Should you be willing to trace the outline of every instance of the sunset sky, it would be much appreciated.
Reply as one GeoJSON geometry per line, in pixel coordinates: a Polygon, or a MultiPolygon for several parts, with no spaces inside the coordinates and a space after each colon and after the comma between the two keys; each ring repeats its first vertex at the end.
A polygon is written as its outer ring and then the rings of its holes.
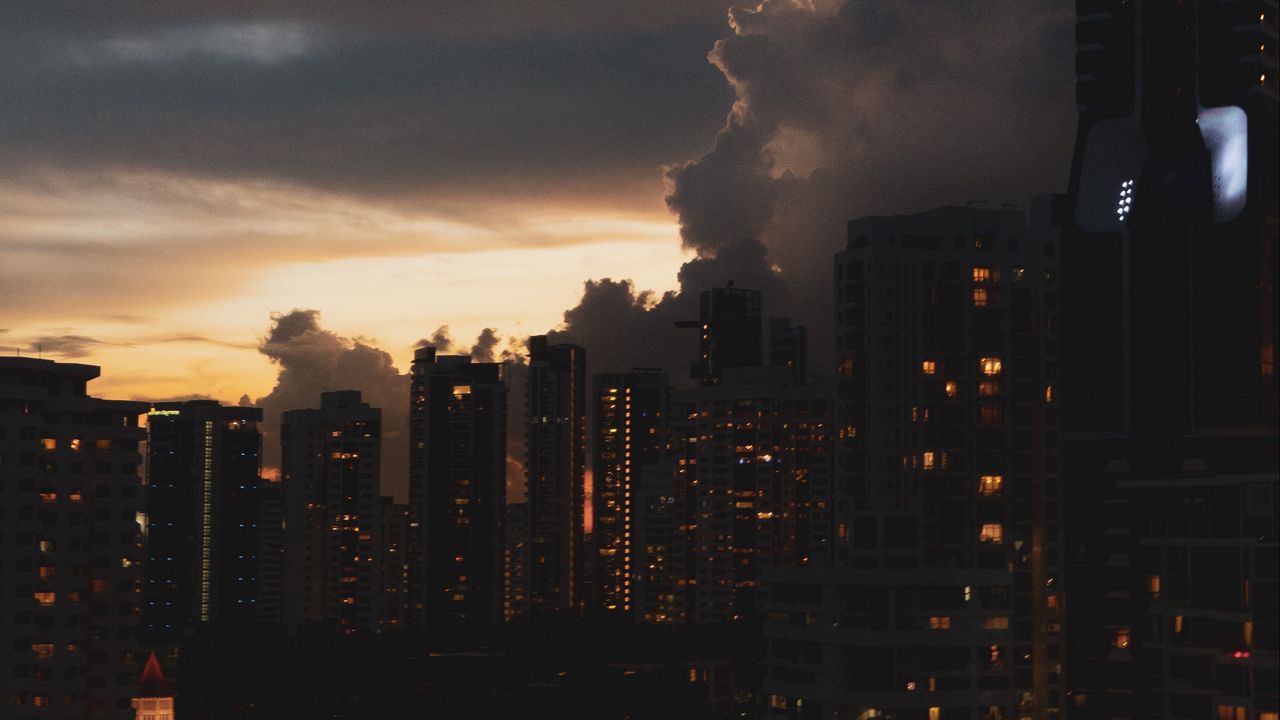
{"type": "Polygon", "coordinates": [[[1023,205],[1032,194],[1063,190],[1072,138],[1072,7],[1049,0],[962,1],[776,0],[734,7],[720,0],[601,2],[597,0],[394,0],[385,3],[195,0],[182,1],[0,3],[0,349],[101,365],[98,396],[155,399],[201,396],[263,404],[270,425],[281,410],[317,402],[320,390],[351,385],[394,413],[390,444],[403,443],[401,387],[415,346],[447,328],[456,352],[468,352],[486,327],[485,353],[516,352],[526,336],[556,330],[587,348],[592,372],[656,365],[681,373],[692,347],[668,335],[702,289],[730,281],[764,290],[767,314],[785,314],[811,327],[811,357],[822,358],[830,342],[830,264],[849,218],[982,200],[1023,205]]]}

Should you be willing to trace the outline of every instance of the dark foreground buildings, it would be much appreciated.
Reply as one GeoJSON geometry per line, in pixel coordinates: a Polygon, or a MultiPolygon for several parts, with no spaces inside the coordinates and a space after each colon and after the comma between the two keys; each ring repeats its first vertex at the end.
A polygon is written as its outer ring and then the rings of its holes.
{"type": "Polygon", "coordinates": [[[534,613],[561,611],[581,612],[586,602],[586,547],[584,543],[584,480],[586,465],[587,401],[586,350],[574,345],[549,343],[547,336],[533,336],[529,342],[529,364],[526,401],[526,470],[528,519],[527,580],[528,608],[534,613]]]}
{"type": "Polygon", "coordinates": [[[281,614],[285,625],[293,629],[304,623],[322,624],[346,634],[378,632],[383,616],[382,552],[379,483],[381,443],[381,410],[362,402],[359,391],[334,391],[321,394],[319,409],[302,409],[285,412],[282,419],[283,560],[281,614]]]}
{"type": "Polygon", "coordinates": [[[950,207],[908,216],[863,218],[849,223],[848,245],[835,261],[837,370],[835,549],[832,568],[777,569],[766,578],[767,711],[770,718],[845,720],[860,718],[1036,718],[1054,715],[1064,702],[1062,677],[1060,507],[1052,434],[1055,386],[1054,261],[1046,232],[1028,227],[1021,211],[950,207]]]}
{"type": "Polygon", "coordinates": [[[502,363],[472,363],[469,357],[438,355],[432,346],[417,349],[413,366],[410,411],[410,505],[421,522],[421,586],[410,587],[411,602],[425,611],[425,619],[415,618],[416,626],[433,634],[474,632],[477,628],[501,623],[504,615],[504,533],[506,496],[507,424],[507,387],[502,363]]]}
{"type": "Polygon", "coordinates": [[[0,689],[0,716],[21,720],[29,718],[127,720],[135,715],[130,707],[138,658],[134,657],[140,594],[142,485],[140,471],[145,433],[138,420],[148,407],[143,403],[96,399],[87,394],[86,384],[100,374],[97,366],[8,357],[0,359],[0,689]]]}
{"type": "Polygon", "coordinates": [[[224,406],[209,400],[156,403],[148,413],[148,455],[146,504],[147,528],[142,633],[149,643],[175,640],[183,629],[197,622],[250,622],[257,619],[260,503],[259,497],[262,409],[224,406]]]}
{"type": "Polygon", "coordinates": [[[1077,97],[1081,114],[1069,194],[1062,203],[1064,474],[1068,491],[1067,666],[1071,716],[1085,718],[1217,718],[1273,720],[1280,716],[1280,667],[1277,663],[1277,397],[1275,372],[1277,219],[1277,9],[1274,2],[1078,3],[1077,97]]]}

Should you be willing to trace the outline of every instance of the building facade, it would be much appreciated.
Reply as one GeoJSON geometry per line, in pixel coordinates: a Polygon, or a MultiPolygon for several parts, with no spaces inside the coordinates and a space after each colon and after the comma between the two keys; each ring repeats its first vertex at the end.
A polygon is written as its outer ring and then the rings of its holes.
{"type": "Polygon", "coordinates": [[[147,414],[148,448],[146,505],[147,527],[141,630],[149,641],[175,640],[183,628],[197,622],[251,622],[257,618],[260,500],[261,408],[225,407],[212,400],[155,403],[147,414]]]}
{"type": "Polygon", "coordinates": [[[415,599],[423,604],[426,614],[423,626],[430,632],[464,631],[468,626],[500,624],[504,614],[504,530],[506,497],[507,425],[507,385],[501,363],[472,363],[468,356],[438,356],[434,347],[417,349],[412,372],[410,419],[410,502],[422,523],[422,591],[414,591],[415,599]]]}
{"type": "Polygon", "coordinates": [[[772,718],[1039,718],[1059,715],[1063,702],[1059,489],[1052,438],[1056,387],[1055,262],[1045,205],[1037,203],[1037,230],[1029,229],[1021,211],[949,207],[909,216],[863,218],[850,222],[847,248],[835,257],[837,377],[835,556],[831,569],[778,571],[768,586],[766,689],[772,718]]]}
{"type": "Polygon", "coordinates": [[[586,352],[580,347],[567,344],[551,344],[546,336],[530,337],[526,408],[528,422],[526,441],[526,480],[529,527],[528,557],[530,610],[534,613],[559,611],[582,612],[586,597],[585,576],[584,511],[587,417],[586,352]]]}
{"type": "Polygon", "coordinates": [[[93,718],[124,720],[133,717],[134,660],[140,594],[143,493],[140,450],[146,436],[138,418],[148,410],[144,403],[104,400],[87,395],[87,383],[99,376],[99,367],[27,358],[0,358],[0,588],[0,671],[2,675],[4,718],[93,718]]]}
{"type": "Polygon", "coordinates": [[[594,376],[593,474],[593,537],[596,555],[594,570],[597,604],[606,611],[632,614],[635,610],[634,592],[638,575],[649,563],[648,556],[653,550],[637,543],[638,502],[643,492],[641,485],[645,469],[657,465],[666,453],[667,431],[668,380],[665,373],[657,370],[638,369],[628,373],[598,374],[594,376]]]}
{"type": "Polygon", "coordinates": [[[381,440],[381,410],[362,402],[359,391],[335,391],[321,394],[319,409],[290,410],[282,414],[283,570],[281,614],[284,623],[291,628],[306,623],[320,623],[348,634],[378,632],[382,616],[382,597],[379,480],[381,440]]]}
{"type": "Polygon", "coordinates": [[[1276,495],[1280,451],[1275,369],[1277,241],[1277,14],[1275,3],[1199,1],[1176,3],[1077,3],[1077,101],[1080,119],[1068,195],[1062,200],[1064,462],[1069,523],[1067,593],[1069,711],[1074,718],[1280,718],[1276,495]]]}
{"type": "Polygon", "coordinates": [[[796,384],[790,368],[759,367],[726,369],[715,385],[673,391],[670,458],[674,476],[672,504],[683,511],[675,540],[680,583],[672,592],[683,598],[680,619],[702,624],[759,617],[759,584],[771,568],[827,564],[831,547],[831,400],[824,384],[796,384]]]}

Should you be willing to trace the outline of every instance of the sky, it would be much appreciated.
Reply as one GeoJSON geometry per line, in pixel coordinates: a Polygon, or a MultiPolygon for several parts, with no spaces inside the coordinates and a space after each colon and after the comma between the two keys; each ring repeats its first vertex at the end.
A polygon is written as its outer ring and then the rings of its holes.
{"type": "MultiPolygon", "coordinates": [[[[550,331],[586,346],[593,371],[655,364],[676,371],[688,361],[690,340],[668,339],[672,320],[691,314],[697,290],[729,281],[765,290],[766,311],[810,324],[818,358],[829,339],[829,268],[847,218],[982,200],[1023,204],[1030,195],[1064,189],[1074,128],[1071,6],[1049,0],[768,0],[760,5],[703,0],[466,0],[289,3],[277,0],[54,2],[0,4],[0,227],[0,350],[102,365],[94,395],[155,400],[198,396],[263,405],[269,414],[318,401],[319,391],[354,384],[379,403],[395,403],[415,346],[432,339],[480,358],[518,357],[524,337],[550,331]]],[[[405,407],[385,410],[393,444],[403,445],[405,407]]]]}

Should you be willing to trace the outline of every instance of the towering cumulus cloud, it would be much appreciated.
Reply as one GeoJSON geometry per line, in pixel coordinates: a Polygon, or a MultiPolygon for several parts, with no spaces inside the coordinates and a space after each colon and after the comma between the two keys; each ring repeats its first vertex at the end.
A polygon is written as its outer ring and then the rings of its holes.
{"type": "Polygon", "coordinates": [[[683,243],[698,256],[680,271],[680,291],[657,298],[625,281],[588,281],[581,304],[567,311],[562,333],[589,347],[595,370],[613,370],[640,363],[658,364],[676,372],[691,356],[692,345],[659,343],[623,349],[628,339],[670,332],[670,319],[697,313],[693,293],[728,280],[765,290],[766,313],[791,316],[811,327],[815,357],[826,357],[830,344],[830,271],[832,254],[842,246],[844,221],[860,215],[908,212],[970,200],[1022,203],[1029,194],[1057,189],[1065,178],[1072,130],[1071,64],[1072,10],[1048,0],[929,2],[918,0],[767,0],[754,7],[729,10],[730,36],[718,41],[707,57],[733,89],[734,103],[710,150],[696,160],[666,168],[667,206],[678,215],[683,243]]]}
{"type": "Polygon", "coordinates": [[[291,312],[273,315],[271,327],[258,349],[279,367],[276,385],[270,393],[256,401],[264,410],[266,433],[264,440],[264,466],[279,467],[280,451],[278,430],[282,411],[319,407],[320,393],[332,390],[360,390],[365,402],[382,409],[383,429],[382,491],[405,498],[407,491],[408,377],[399,372],[389,354],[360,340],[343,337],[321,327],[319,311],[295,309],[291,312]]]}

